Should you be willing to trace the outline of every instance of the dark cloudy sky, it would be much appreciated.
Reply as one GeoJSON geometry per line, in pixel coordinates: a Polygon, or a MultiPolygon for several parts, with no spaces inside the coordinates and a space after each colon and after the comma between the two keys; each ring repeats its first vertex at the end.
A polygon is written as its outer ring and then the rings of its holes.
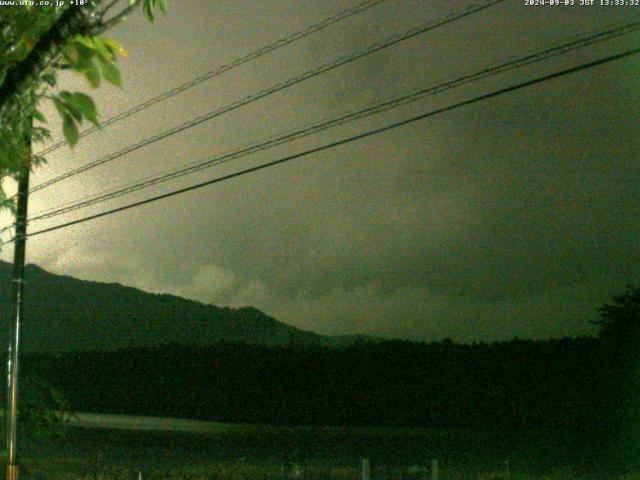
{"type": "MultiPolygon", "coordinates": [[[[289,324],[326,334],[356,333],[429,340],[449,337],[459,341],[551,337],[592,333],[598,306],[630,283],[639,284],[640,191],[639,182],[640,58],[633,57],[453,111],[425,121],[274,168],[103,219],[33,238],[28,245],[28,260],[54,272],[92,280],[116,282],[155,292],[168,292],[219,305],[253,305],[289,324]]],[[[432,84],[640,16],[640,7],[527,7],[522,0],[512,0],[318,77],[32,195],[31,213],[251,143],[426,85],[432,84]]],[[[138,14],[108,34],[124,43],[130,55],[120,61],[125,89],[104,87],[93,94],[104,118],[354,4],[356,0],[173,0],[169,16],[150,25],[138,14]]],[[[36,183],[338,57],[471,4],[468,0],[389,0],[383,4],[242,67],[82,140],[76,149],[59,149],[32,179],[36,183]]],[[[476,83],[414,104],[80,212],[31,225],[40,228],[243,168],[634,46],[640,46],[637,33],[476,83]]],[[[63,77],[65,89],[85,88],[81,80],[63,77]]],[[[13,250],[5,248],[2,257],[9,260],[13,250]]]]}

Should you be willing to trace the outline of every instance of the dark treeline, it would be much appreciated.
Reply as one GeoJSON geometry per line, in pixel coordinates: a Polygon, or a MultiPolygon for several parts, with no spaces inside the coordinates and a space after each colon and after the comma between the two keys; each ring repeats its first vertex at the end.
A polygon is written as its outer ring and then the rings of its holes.
{"type": "Polygon", "coordinates": [[[27,355],[23,363],[24,378],[40,377],[65,394],[73,410],[82,411],[186,417],[219,421],[280,424],[419,426],[441,429],[490,430],[503,434],[542,432],[551,443],[567,438],[583,454],[611,452],[617,461],[636,462],[640,455],[640,289],[631,288],[600,309],[600,336],[533,341],[525,340],[467,345],[446,341],[428,344],[405,341],[361,342],[341,348],[303,344],[272,346],[225,342],[203,347],[172,344],[164,347],[138,348],[114,351],[27,355]]]}
{"type": "Polygon", "coordinates": [[[253,422],[287,424],[394,425],[475,428],[609,428],[615,416],[622,412],[625,399],[622,376],[627,368],[600,340],[588,337],[573,339],[534,341],[516,340],[502,343],[463,345],[448,341],[428,344],[399,341],[363,343],[341,348],[293,345],[268,347],[235,343],[222,343],[207,347],[170,345],[163,348],[133,349],[118,351],[28,355],[24,360],[23,373],[44,378],[64,393],[76,411],[85,411],[175,416],[231,422],[253,422]]]}
{"type": "Polygon", "coordinates": [[[545,340],[513,340],[508,342],[457,344],[449,340],[427,344],[407,341],[369,341],[362,339],[349,346],[335,347],[304,343],[273,345],[221,342],[206,346],[171,344],[161,347],[141,347],[108,351],[27,354],[23,357],[21,406],[22,432],[28,416],[45,417],[39,424],[47,429],[47,409],[68,409],[52,392],[59,391],[68,400],[71,410],[79,411],[183,417],[225,422],[294,425],[339,425],[431,427],[436,432],[452,433],[458,440],[448,450],[460,455],[486,447],[477,443],[481,437],[494,455],[530,456],[534,463],[555,458],[589,468],[640,468],[640,288],[631,288],[600,309],[599,336],[545,340]]]}

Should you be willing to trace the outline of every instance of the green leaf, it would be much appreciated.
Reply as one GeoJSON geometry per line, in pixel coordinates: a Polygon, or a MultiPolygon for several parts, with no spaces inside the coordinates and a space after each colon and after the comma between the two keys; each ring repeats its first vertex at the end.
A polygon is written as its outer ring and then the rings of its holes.
{"type": "Polygon", "coordinates": [[[121,76],[119,70],[115,64],[104,59],[99,56],[98,60],[100,64],[102,71],[103,76],[106,81],[119,87],[123,87],[122,86],[121,76]]]}
{"type": "Polygon", "coordinates": [[[154,17],[152,5],[152,0],[143,0],[143,13],[146,18],[151,22],[155,21],[154,20],[154,17]]]}
{"type": "Polygon", "coordinates": [[[158,0],[158,4],[161,11],[164,16],[166,16],[168,9],[168,0],[158,0]]]}
{"type": "Polygon", "coordinates": [[[45,157],[40,155],[32,155],[31,162],[32,167],[36,167],[44,165],[48,162],[47,161],[45,157]]]}
{"type": "Polygon", "coordinates": [[[40,111],[36,110],[34,110],[33,114],[33,118],[41,122],[47,124],[47,121],[45,117],[40,111]]]}
{"type": "Polygon", "coordinates": [[[121,56],[125,58],[128,54],[127,52],[121,43],[115,40],[105,37],[99,37],[104,45],[113,53],[121,56]]]}
{"type": "Polygon", "coordinates": [[[98,54],[96,49],[87,47],[84,43],[75,41],[64,50],[64,58],[73,70],[83,72],[91,67],[92,60],[98,54]]]}
{"type": "Polygon", "coordinates": [[[45,140],[46,139],[50,139],[51,137],[49,130],[45,128],[41,127],[33,127],[31,132],[31,136],[32,142],[40,142],[45,140]]]}
{"type": "Polygon", "coordinates": [[[72,97],[72,96],[71,92],[64,90],[58,94],[58,97],[62,99],[64,102],[68,102],[72,97]]]}
{"type": "Polygon", "coordinates": [[[0,199],[0,210],[8,209],[14,216],[16,212],[16,205],[13,199],[9,198],[7,198],[3,195],[0,199]]]}
{"type": "Polygon", "coordinates": [[[56,109],[61,117],[63,117],[66,113],[66,109],[64,103],[61,99],[57,97],[53,97],[53,102],[56,109]]]}
{"type": "Polygon", "coordinates": [[[97,49],[97,46],[94,41],[93,38],[88,36],[77,35],[74,37],[74,41],[79,43],[85,46],[90,49],[95,50],[97,49]]]}
{"type": "MultiPolygon", "coordinates": [[[[83,72],[89,84],[93,88],[97,88],[100,84],[101,79],[99,69],[94,61],[90,61],[87,67],[83,72]]],[[[98,57],[99,60],[102,57],[98,57]]]]}
{"type": "Polygon", "coordinates": [[[80,53],[78,52],[77,43],[73,42],[68,44],[63,51],[63,56],[66,62],[75,67],[76,62],[80,59],[80,53]]]}
{"type": "Polygon", "coordinates": [[[80,109],[75,106],[73,100],[73,96],[70,92],[66,91],[61,91],[59,97],[64,101],[60,103],[66,112],[70,114],[74,119],[76,121],[81,123],[83,119],[83,116],[80,109]]]}
{"type": "Polygon", "coordinates": [[[80,57],[91,58],[96,55],[96,49],[94,43],[93,45],[93,40],[91,40],[90,47],[86,45],[86,42],[80,42],[76,41],[75,45],[77,50],[80,57]]]}
{"type": "Polygon", "coordinates": [[[107,46],[102,41],[97,38],[96,37],[95,42],[95,43],[97,47],[98,55],[100,55],[100,58],[104,58],[106,60],[113,60],[115,56],[107,46]]]}
{"type": "Polygon", "coordinates": [[[81,123],[82,123],[83,119],[82,113],[76,108],[73,105],[69,104],[65,104],[68,113],[73,117],[76,122],[81,123]]]}
{"type": "Polygon", "coordinates": [[[63,132],[65,139],[70,146],[73,147],[76,145],[79,139],[79,133],[76,125],[73,118],[70,114],[65,114],[63,117],[63,132]]]}
{"type": "Polygon", "coordinates": [[[89,48],[82,44],[76,42],[76,51],[78,55],[78,59],[73,67],[77,70],[81,71],[86,69],[90,67],[90,64],[97,55],[97,50],[89,48]]]}
{"type": "Polygon", "coordinates": [[[56,86],[56,77],[54,73],[47,73],[42,75],[41,79],[49,85],[52,86],[56,86]]]}
{"type": "Polygon", "coordinates": [[[97,113],[95,103],[91,97],[81,92],[73,93],[69,102],[75,107],[82,113],[84,117],[97,127],[99,127],[99,123],[97,119],[97,113]]]}

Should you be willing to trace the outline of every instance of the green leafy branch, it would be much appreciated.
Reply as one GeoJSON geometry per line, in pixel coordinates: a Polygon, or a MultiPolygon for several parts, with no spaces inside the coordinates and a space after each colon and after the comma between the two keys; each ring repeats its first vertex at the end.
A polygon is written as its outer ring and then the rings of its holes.
{"type": "MultiPolygon", "coordinates": [[[[69,69],[83,75],[92,89],[98,88],[102,80],[122,88],[122,78],[116,62],[118,56],[127,56],[124,47],[114,40],[98,34],[125,19],[134,9],[141,7],[144,16],[150,21],[154,21],[154,10],[159,9],[165,16],[168,8],[168,0],[113,0],[109,2],[92,0],[82,15],[68,15],[72,11],[59,8],[34,9],[26,7],[13,7],[0,11],[0,21],[5,25],[0,33],[0,49],[3,54],[0,58],[0,90],[4,85],[6,78],[11,76],[12,85],[20,85],[19,75],[12,74],[25,69],[23,63],[29,61],[44,65],[35,78],[24,78],[32,84],[27,89],[23,88],[11,98],[0,98],[0,122],[5,129],[9,125],[20,129],[27,117],[23,103],[25,97],[37,104],[44,98],[52,99],[57,110],[61,117],[65,141],[72,147],[76,145],[80,137],[78,127],[85,119],[99,127],[97,111],[90,97],[79,92],[64,92],[51,96],[37,93],[41,85],[56,86],[57,70],[69,69]],[[74,22],[74,29],[84,31],[67,36],[67,21],[74,22]],[[108,19],[107,12],[123,2],[125,7],[108,19]],[[34,58],[34,53],[41,51],[46,55],[38,60],[34,58]],[[53,45],[41,45],[52,40],[56,39],[53,45]],[[78,26],[79,19],[85,22],[84,26],[78,26]]],[[[22,147],[1,142],[0,147],[0,176],[5,175],[2,167],[16,162],[15,155],[26,153],[22,147]]],[[[44,126],[38,126],[32,130],[32,141],[41,141],[50,137],[44,126]]],[[[30,116],[42,123],[47,123],[39,111],[30,108],[30,116]]],[[[6,136],[10,143],[23,143],[22,136],[6,136]]]]}
{"type": "Polygon", "coordinates": [[[122,45],[118,42],[112,39],[98,36],[94,37],[77,35],[67,46],[63,52],[63,57],[66,63],[66,67],[84,75],[89,84],[93,88],[100,87],[101,77],[108,82],[120,87],[122,86],[121,77],[119,70],[116,65],[116,54],[123,56],[127,54],[122,45]]]}
{"type": "MultiPolygon", "coordinates": [[[[167,13],[168,0],[88,0],[82,7],[53,7],[32,8],[28,6],[10,6],[0,9],[0,123],[0,179],[18,174],[25,168],[32,168],[45,162],[45,158],[31,153],[30,143],[43,141],[51,137],[46,120],[38,108],[42,101],[52,101],[62,120],[62,128],[65,141],[72,147],[76,145],[81,135],[78,127],[85,121],[99,127],[98,114],[93,100],[86,93],[63,91],[47,94],[47,90],[57,88],[57,72],[63,68],[83,75],[92,89],[98,88],[103,80],[119,87],[123,86],[121,75],[116,63],[117,57],[127,55],[123,46],[115,40],[101,36],[103,32],[122,21],[137,8],[141,8],[143,15],[150,21],[154,21],[154,12],[159,9],[163,15],[167,13]]],[[[13,207],[12,201],[7,198],[0,182],[0,209],[13,207]]]]}
{"type": "MultiPolygon", "coordinates": [[[[116,64],[117,56],[128,56],[122,44],[113,39],[101,36],[77,35],[68,44],[61,54],[66,63],[61,66],[83,74],[91,88],[99,88],[102,79],[118,87],[122,87],[121,74],[116,64]]],[[[100,129],[95,104],[89,96],[80,92],[72,93],[64,91],[53,98],[54,104],[62,119],[63,125],[63,134],[66,141],[72,148],[76,145],[80,136],[78,126],[86,119],[100,129]]],[[[154,19],[154,9],[159,8],[162,14],[166,15],[168,8],[168,0],[128,0],[130,6],[102,24],[109,25],[116,21],[120,21],[133,9],[142,4],[142,13],[152,23],[154,19]]],[[[107,9],[117,2],[112,2],[107,9]]]]}
{"type": "MultiPolygon", "coordinates": [[[[154,14],[153,11],[156,6],[159,8],[163,15],[166,15],[168,10],[168,0],[144,0],[142,4],[142,8],[144,16],[150,21],[153,22],[154,18],[154,14]]],[[[135,6],[138,2],[138,0],[129,0],[129,6],[135,6]]]]}
{"type": "Polygon", "coordinates": [[[78,126],[86,119],[97,127],[100,126],[97,116],[96,107],[92,98],[87,94],[80,92],[73,92],[63,91],[53,97],[54,104],[63,121],[63,132],[65,139],[70,146],[75,146],[79,139],[79,133],[78,126]]]}
{"type": "MultiPolygon", "coordinates": [[[[118,87],[122,86],[121,75],[116,63],[117,55],[126,56],[126,52],[123,46],[115,40],[99,36],[93,37],[77,35],[67,46],[62,54],[66,67],[83,75],[92,88],[99,87],[102,79],[118,87]]],[[[62,120],[64,138],[71,147],[75,146],[79,139],[79,127],[85,119],[99,128],[100,124],[97,117],[97,112],[95,104],[91,97],[84,93],[63,91],[51,98],[62,120]]]]}

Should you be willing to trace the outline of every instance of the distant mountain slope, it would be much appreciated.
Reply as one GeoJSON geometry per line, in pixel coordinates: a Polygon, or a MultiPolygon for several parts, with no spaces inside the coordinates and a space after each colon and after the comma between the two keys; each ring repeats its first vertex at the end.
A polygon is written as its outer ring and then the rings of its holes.
{"type": "MultiPolygon", "coordinates": [[[[204,345],[220,341],[236,341],[265,344],[279,344],[291,342],[308,344],[331,343],[329,338],[289,326],[252,307],[235,309],[218,307],[166,294],[153,294],[118,284],[86,281],[50,273],[35,265],[27,265],[25,273],[27,287],[25,295],[25,319],[22,325],[22,349],[28,351],[110,350],[125,347],[162,345],[172,342],[184,344],[204,345]]],[[[11,264],[0,261],[0,340],[6,343],[11,307],[10,302],[11,264]]]]}

